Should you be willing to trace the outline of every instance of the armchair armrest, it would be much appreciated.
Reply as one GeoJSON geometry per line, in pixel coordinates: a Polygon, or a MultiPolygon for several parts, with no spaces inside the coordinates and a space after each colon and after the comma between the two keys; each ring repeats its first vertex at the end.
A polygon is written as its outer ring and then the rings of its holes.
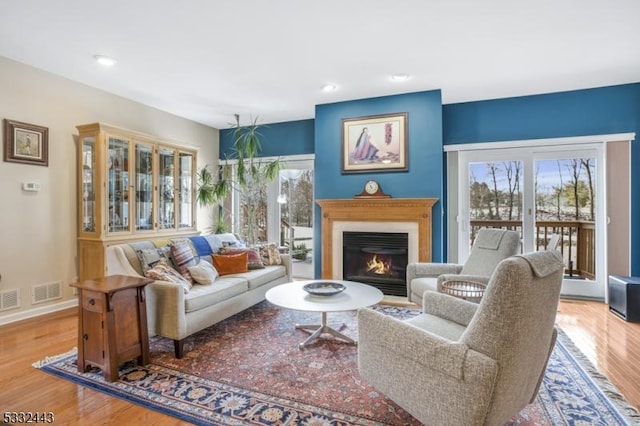
{"type": "Polygon", "coordinates": [[[431,291],[426,291],[423,297],[423,312],[429,314],[451,321],[464,326],[468,325],[473,317],[479,305],[474,303],[445,294],[431,291]]]}
{"type": "Polygon", "coordinates": [[[435,371],[458,380],[464,380],[468,382],[489,382],[494,379],[497,371],[497,362],[484,355],[470,349],[464,344],[453,342],[407,323],[367,308],[358,310],[359,349],[359,367],[363,368],[362,363],[367,362],[368,357],[381,358],[387,358],[384,362],[403,363],[414,363],[427,370],[435,371]],[[472,364],[472,368],[464,367],[472,364]]]}
{"type": "Polygon", "coordinates": [[[186,337],[187,333],[187,329],[185,309],[185,299],[184,290],[182,286],[178,284],[164,281],[155,281],[146,286],[145,291],[147,302],[147,309],[148,327],[151,333],[176,340],[186,337]]]}
{"type": "Polygon", "coordinates": [[[283,265],[285,266],[287,273],[287,277],[289,282],[293,281],[292,272],[292,265],[291,258],[290,254],[280,253],[280,257],[283,265]]]}
{"type": "Polygon", "coordinates": [[[409,263],[406,270],[407,278],[407,282],[410,282],[413,278],[428,277],[437,277],[443,274],[457,274],[463,269],[463,265],[448,263],[409,263]]]}

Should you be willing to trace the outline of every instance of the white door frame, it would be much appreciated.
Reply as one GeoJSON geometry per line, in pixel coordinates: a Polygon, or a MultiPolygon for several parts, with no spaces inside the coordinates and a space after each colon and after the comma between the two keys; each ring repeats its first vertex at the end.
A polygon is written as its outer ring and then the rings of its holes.
{"type": "MultiPolygon", "coordinates": [[[[445,152],[457,152],[457,176],[452,178],[457,180],[458,196],[455,201],[459,208],[453,213],[450,209],[449,220],[457,221],[457,229],[458,263],[468,258],[469,224],[469,189],[468,162],[519,160],[524,161],[524,172],[523,179],[525,183],[534,181],[534,173],[533,166],[536,160],[556,156],[564,151],[572,154],[568,158],[584,155],[596,158],[596,185],[598,193],[596,197],[596,233],[598,240],[606,242],[606,155],[605,144],[609,141],[632,140],[636,137],[634,133],[627,134],[599,135],[580,137],[481,143],[458,145],[448,145],[444,147],[445,152]]],[[[562,294],[583,297],[606,299],[607,263],[606,243],[596,245],[596,283],[585,286],[585,281],[563,280],[562,294]]],[[[523,251],[532,251],[534,246],[533,242],[535,219],[532,215],[535,207],[535,193],[525,190],[523,201],[523,251]]]]}

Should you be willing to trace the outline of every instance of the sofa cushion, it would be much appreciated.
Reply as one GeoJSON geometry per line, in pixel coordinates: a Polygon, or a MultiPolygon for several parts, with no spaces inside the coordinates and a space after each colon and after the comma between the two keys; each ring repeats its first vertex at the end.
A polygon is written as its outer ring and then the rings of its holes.
{"type": "Polygon", "coordinates": [[[160,238],[158,239],[153,239],[152,242],[155,246],[156,247],[160,248],[161,247],[169,246],[172,244],[172,240],[169,238],[160,238]]]}
{"type": "MultiPolygon", "coordinates": [[[[160,248],[144,248],[136,250],[136,252],[142,271],[143,276],[149,269],[154,267],[159,261],[164,261],[173,267],[170,257],[170,247],[162,247],[160,248]]],[[[132,244],[130,245],[133,247],[135,246],[132,244]]]]}
{"type": "Polygon", "coordinates": [[[160,260],[154,267],[150,269],[145,272],[145,276],[152,279],[156,280],[169,282],[181,285],[183,288],[186,295],[192,287],[192,284],[188,281],[178,272],[174,269],[164,260],[160,260]]]}
{"type": "Polygon", "coordinates": [[[243,273],[248,271],[248,256],[247,252],[241,252],[241,253],[230,255],[219,255],[215,254],[211,256],[213,265],[221,276],[230,274],[243,273]]]}
{"type": "Polygon", "coordinates": [[[200,260],[196,257],[192,248],[186,241],[180,241],[171,245],[171,254],[173,262],[178,272],[187,280],[193,284],[194,281],[188,270],[189,267],[197,265],[200,260]]]}
{"type": "Polygon", "coordinates": [[[227,275],[227,277],[240,277],[246,279],[248,282],[248,288],[251,290],[282,277],[286,277],[286,268],[281,265],[276,265],[272,266],[268,266],[263,269],[253,270],[240,274],[227,275]]]}
{"type": "Polygon", "coordinates": [[[263,263],[261,256],[257,248],[242,248],[228,247],[224,247],[220,249],[219,254],[224,255],[232,255],[247,252],[247,266],[249,270],[260,269],[264,268],[265,266],[263,263]]]}
{"type": "Polygon", "coordinates": [[[204,285],[212,284],[219,275],[216,269],[212,265],[212,264],[202,259],[197,265],[189,266],[188,270],[190,274],[196,283],[204,285]]]}
{"type": "Polygon", "coordinates": [[[247,280],[239,277],[220,277],[211,285],[199,285],[193,286],[192,290],[185,295],[185,312],[191,312],[196,311],[223,301],[237,295],[245,293],[248,288],[247,280]]]}

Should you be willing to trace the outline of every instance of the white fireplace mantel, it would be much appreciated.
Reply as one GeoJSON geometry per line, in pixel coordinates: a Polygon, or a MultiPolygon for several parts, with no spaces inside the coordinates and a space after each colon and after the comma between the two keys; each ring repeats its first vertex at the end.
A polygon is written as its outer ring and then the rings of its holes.
{"type": "Polygon", "coordinates": [[[387,199],[353,199],[319,200],[315,201],[321,206],[322,224],[322,251],[321,255],[322,263],[322,278],[329,279],[342,279],[342,244],[343,232],[347,231],[364,232],[398,232],[407,233],[409,237],[408,248],[408,262],[431,262],[432,232],[432,207],[438,200],[433,198],[398,199],[389,198],[387,199]]]}

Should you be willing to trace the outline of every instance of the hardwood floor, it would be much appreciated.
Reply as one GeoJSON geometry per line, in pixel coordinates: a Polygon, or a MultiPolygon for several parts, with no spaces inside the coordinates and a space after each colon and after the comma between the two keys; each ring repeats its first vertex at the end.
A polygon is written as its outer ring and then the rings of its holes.
{"type": "MultiPolygon", "coordinates": [[[[142,408],[130,403],[49,375],[32,367],[32,363],[52,355],[63,353],[77,345],[77,309],[71,309],[63,312],[0,327],[0,407],[5,411],[54,412],[56,424],[140,424],[145,423],[173,425],[189,424],[162,414],[142,408]]],[[[634,367],[640,363],[640,324],[627,323],[611,314],[605,304],[589,301],[562,300],[559,307],[557,323],[583,352],[618,388],[632,405],[640,409],[640,370],[634,367]]]]}
{"type": "Polygon", "coordinates": [[[609,312],[608,305],[603,303],[575,300],[562,300],[559,307],[556,322],[593,364],[601,372],[609,379],[636,409],[640,409],[640,371],[637,367],[640,363],[640,323],[628,323],[609,312]]]}

